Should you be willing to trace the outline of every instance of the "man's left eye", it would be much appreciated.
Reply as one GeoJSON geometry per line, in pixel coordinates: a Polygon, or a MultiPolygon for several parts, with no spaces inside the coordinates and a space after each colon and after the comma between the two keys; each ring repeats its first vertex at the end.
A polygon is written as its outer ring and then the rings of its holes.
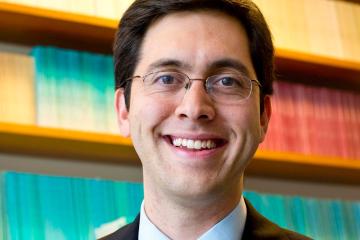
{"type": "Polygon", "coordinates": [[[236,85],[237,83],[236,79],[235,79],[231,77],[224,77],[220,79],[219,83],[223,86],[231,87],[232,86],[236,85]]]}

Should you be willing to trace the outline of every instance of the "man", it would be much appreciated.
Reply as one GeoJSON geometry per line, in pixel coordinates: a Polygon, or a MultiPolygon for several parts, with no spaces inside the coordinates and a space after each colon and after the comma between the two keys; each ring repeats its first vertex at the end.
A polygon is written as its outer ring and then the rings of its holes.
{"type": "Polygon", "coordinates": [[[252,2],[243,0],[137,0],[127,11],[120,22],[114,46],[115,70],[117,87],[116,94],[116,109],[121,133],[125,136],[130,136],[143,166],[144,198],[140,213],[134,222],[103,239],[290,239],[309,239],[293,232],[282,229],[259,215],[242,196],[244,170],[252,158],[259,144],[264,138],[271,113],[270,96],[272,92],[273,70],[273,47],[269,30],[262,15],[252,2]]]}

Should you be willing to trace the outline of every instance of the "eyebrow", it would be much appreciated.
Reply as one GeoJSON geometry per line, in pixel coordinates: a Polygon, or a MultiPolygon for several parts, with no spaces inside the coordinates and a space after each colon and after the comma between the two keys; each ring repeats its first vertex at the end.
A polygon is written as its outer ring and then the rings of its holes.
{"type": "Polygon", "coordinates": [[[221,59],[214,62],[209,65],[208,69],[213,70],[224,68],[232,68],[247,76],[249,76],[249,71],[247,67],[242,63],[237,60],[229,58],[224,58],[226,59],[221,59]]]}
{"type": "MultiPolygon", "coordinates": [[[[223,58],[225,59],[220,59],[213,62],[208,65],[207,68],[211,71],[223,68],[232,68],[247,76],[249,76],[249,70],[244,64],[237,60],[230,58],[223,58]]],[[[175,59],[166,58],[164,59],[160,59],[156,61],[149,65],[147,72],[152,72],[159,68],[163,68],[170,67],[178,68],[186,70],[191,70],[192,66],[189,64],[179,60],[175,59]]]]}
{"type": "Polygon", "coordinates": [[[175,59],[160,59],[150,64],[147,70],[147,72],[151,72],[157,69],[158,68],[171,67],[183,69],[187,70],[191,69],[191,65],[175,59]]]}

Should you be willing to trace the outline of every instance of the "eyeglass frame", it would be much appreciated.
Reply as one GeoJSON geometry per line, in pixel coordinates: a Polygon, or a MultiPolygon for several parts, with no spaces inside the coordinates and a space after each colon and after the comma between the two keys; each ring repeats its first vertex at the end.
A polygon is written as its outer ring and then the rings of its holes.
{"type": "MultiPolygon", "coordinates": [[[[213,77],[218,76],[224,74],[229,74],[231,73],[226,73],[216,74],[209,76],[206,78],[191,78],[186,74],[182,72],[176,71],[155,71],[146,74],[142,76],[138,75],[127,78],[124,82],[124,83],[119,86],[121,88],[126,87],[127,82],[128,82],[136,78],[141,78],[145,83],[144,79],[150,75],[163,72],[174,73],[180,74],[184,76],[188,79],[188,81],[185,85],[185,93],[191,87],[192,81],[203,81],[203,85],[205,90],[208,95],[209,93],[208,84],[207,84],[209,79],[213,77]]],[[[234,74],[236,75],[240,75],[250,81],[251,85],[251,89],[248,96],[247,97],[240,100],[240,101],[244,101],[250,97],[252,93],[253,88],[252,86],[252,82],[254,82],[258,85],[260,90],[262,89],[262,84],[256,79],[252,79],[248,77],[241,74],[234,74]]]]}

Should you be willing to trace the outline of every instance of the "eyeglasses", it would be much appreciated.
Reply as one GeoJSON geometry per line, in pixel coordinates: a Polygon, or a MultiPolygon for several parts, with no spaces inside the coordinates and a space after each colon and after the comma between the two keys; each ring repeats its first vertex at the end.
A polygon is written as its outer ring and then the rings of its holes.
{"type": "Polygon", "coordinates": [[[135,76],[126,80],[129,81],[135,78],[142,78],[144,83],[144,89],[147,94],[156,94],[163,97],[184,97],[186,91],[190,88],[193,81],[203,81],[205,90],[215,102],[226,103],[228,104],[235,103],[245,100],[251,95],[253,82],[257,84],[260,88],[262,87],[259,81],[250,79],[242,74],[232,73],[223,73],[210,76],[206,79],[202,79],[194,78],[192,79],[182,72],[162,71],[149,73],[143,76],[135,76]]]}

